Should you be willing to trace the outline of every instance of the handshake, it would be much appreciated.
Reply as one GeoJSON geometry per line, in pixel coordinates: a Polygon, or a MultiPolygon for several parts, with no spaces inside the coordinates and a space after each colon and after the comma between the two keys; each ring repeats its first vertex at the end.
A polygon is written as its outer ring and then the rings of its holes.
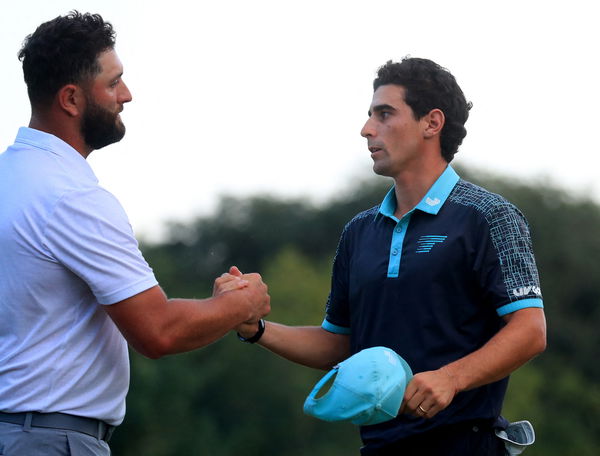
{"type": "Polygon", "coordinates": [[[241,295],[240,305],[247,313],[247,317],[238,325],[234,328],[242,337],[246,338],[250,337],[256,333],[259,321],[269,313],[271,309],[270,304],[270,298],[267,285],[263,282],[260,274],[256,273],[243,274],[236,266],[232,266],[229,271],[223,274],[215,280],[213,288],[213,298],[229,292],[239,291],[241,295]]]}

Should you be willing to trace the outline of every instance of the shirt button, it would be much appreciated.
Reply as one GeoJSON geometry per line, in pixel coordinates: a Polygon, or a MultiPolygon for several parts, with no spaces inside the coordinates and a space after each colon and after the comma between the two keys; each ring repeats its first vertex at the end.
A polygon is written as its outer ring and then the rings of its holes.
{"type": "Polygon", "coordinates": [[[394,249],[392,253],[393,255],[397,255],[398,254],[398,250],[396,249],[394,249]]]}
{"type": "Polygon", "coordinates": [[[399,226],[396,228],[396,232],[400,233],[401,231],[402,233],[402,228],[403,227],[399,226]]]}

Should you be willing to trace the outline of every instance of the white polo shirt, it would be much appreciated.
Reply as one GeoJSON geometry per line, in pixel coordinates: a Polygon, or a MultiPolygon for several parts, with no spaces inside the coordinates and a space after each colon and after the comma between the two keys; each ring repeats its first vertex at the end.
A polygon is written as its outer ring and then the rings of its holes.
{"type": "Polygon", "coordinates": [[[127,343],[102,306],[113,304],[155,286],[157,282],[151,269],[142,256],[125,212],[115,197],[101,187],[88,163],[75,149],[56,137],[30,128],[20,128],[15,144],[0,155],[0,412],[60,412],[99,419],[114,425],[121,424],[125,411],[125,398],[129,383],[129,364],[127,343]]]}

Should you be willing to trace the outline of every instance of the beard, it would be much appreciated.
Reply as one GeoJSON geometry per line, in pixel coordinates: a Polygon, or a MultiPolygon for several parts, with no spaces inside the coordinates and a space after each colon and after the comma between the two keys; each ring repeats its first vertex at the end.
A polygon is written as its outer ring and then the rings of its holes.
{"type": "Polygon", "coordinates": [[[124,137],[126,129],[119,117],[119,113],[114,113],[104,108],[98,104],[90,97],[86,97],[87,103],[86,109],[83,115],[81,125],[81,133],[86,144],[93,150],[100,149],[108,145],[119,141],[124,137]]]}

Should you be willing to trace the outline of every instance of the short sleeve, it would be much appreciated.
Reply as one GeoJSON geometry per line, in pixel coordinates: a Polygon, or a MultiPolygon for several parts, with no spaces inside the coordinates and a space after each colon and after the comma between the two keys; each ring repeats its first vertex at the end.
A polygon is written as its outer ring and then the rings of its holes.
{"type": "Polygon", "coordinates": [[[152,270],[142,256],[125,211],[114,196],[99,186],[66,194],[57,204],[45,230],[45,246],[56,260],[82,279],[90,288],[100,304],[112,304],[128,298],[157,285],[157,281],[152,270]]]}
{"type": "Polygon", "coordinates": [[[498,314],[502,316],[523,308],[532,307],[543,307],[539,278],[528,225],[524,216],[515,206],[505,201],[501,201],[494,205],[486,214],[486,222],[480,237],[478,274],[481,286],[486,296],[494,305],[498,314]]]}
{"type": "Polygon", "coordinates": [[[349,273],[348,264],[349,258],[348,251],[349,253],[348,237],[349,225],[347,225],[342,233],[337,248],[333,263],[331,288],[326,307],[326,315],[321,327],[330,332],[341,334],[350,334],[350,315],[348,295],[349,286],[348,281],[349,273]]]}

